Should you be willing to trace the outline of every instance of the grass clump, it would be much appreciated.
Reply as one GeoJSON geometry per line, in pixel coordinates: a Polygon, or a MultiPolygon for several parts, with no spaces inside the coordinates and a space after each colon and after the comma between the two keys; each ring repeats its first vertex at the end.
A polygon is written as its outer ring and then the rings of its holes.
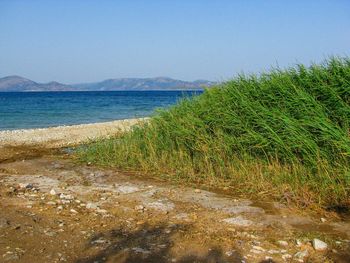
{"type": "Polygon", "coordinates": [[[118,138],[104,140],[90,145],[81,155],[84,160],[107,166],[136,169],[158,173],[165,173],[174,178],[194,182],[202,182],[214,185],[228,185],[243,193],[271,195],[306,206],[314,204],[325,206],[350,206],[350,139],[349,135],[350,121],[350,59],[332,58],[323,63],[309,67],[301,65],[285,70],[276,69],[260,75],[241,75],[232,80],[209,89],[199,96],[183,100],[169,109],[157,112],[149,121],[118,138]]]}

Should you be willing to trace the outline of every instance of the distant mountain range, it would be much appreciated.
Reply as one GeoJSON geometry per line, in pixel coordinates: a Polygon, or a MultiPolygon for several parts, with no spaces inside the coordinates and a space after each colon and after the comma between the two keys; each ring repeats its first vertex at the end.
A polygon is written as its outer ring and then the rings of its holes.
{"type": "Polygon", "coordinates": [[[85,83],[68,85],[57,82],[39,83],[33,81],[19,76],[8,76],[0,79],[0,92],[18,92],[41,91],[107,91],[130,90],[197,90],[212,86],[216,83],[214,82],[203,80],[199,80],[191,82],[173,79],[165,77],[149,78],[130,78],[110,79],[99,82],[89,83],[85,83]]]}

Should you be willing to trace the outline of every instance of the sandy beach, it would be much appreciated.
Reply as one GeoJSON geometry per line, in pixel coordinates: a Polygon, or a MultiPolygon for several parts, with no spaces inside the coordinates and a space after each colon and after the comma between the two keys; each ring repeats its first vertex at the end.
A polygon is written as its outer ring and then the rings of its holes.
{"type": "Polygon", "coordinates": [[[48,148],[75,145],[92,140],[95,140],[99,138],[107,138],[129,130],[134,125],[142,121],[148,120],[145,118],[140,118],[138,119],[131,119],[119,120],[108,122],[65,126],[61,126],[46,128],[31,129],[11,130],[0,131],[0,147],[11,146],[36,146],[40,145],[48,148]]]}

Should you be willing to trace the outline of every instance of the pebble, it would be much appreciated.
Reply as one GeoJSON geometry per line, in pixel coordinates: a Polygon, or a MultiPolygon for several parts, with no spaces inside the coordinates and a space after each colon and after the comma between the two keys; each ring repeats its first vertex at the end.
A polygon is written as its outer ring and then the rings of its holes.
{"type": "Polygon", "coordinates": [[[305,251],[296,252],[298,253],[294,254],[294,258],[299,259],[304,259],[304,258],[309,256],[309,254],[308,250],[303,250],[305,251]]]}
{"type": "Polygon", "coordinates": [[[135,208],[135,210],[139,211],[143,211],[144,210],[144,206],[142,205],[136,205],[135,208]]]}
{"type": "Polygon", "coordinates": [[[34,186],[30,183],[20,183],[18,184],[21,189],[32,189],[33,187],[34,186]]]}
{"type": "Polygon", "coordinates": [[[284,254],[283,256],[282,254],[282,259],[287,260],[287,259],[291,259],[293,257],[289,254],[284,254]]]}
{"type": "Polygon", "coordinates": [[[49,195],[56,195],[57,194],[55,190],[53,189],[51,189],[49,193],[51,194],[49,195]]]}
{"type": "Polygon", "coordinates": [[[201,193],[201,191],[202,190],[198,189],[193,190],[196,192],[194,193],[201,193]]]}
{"type": "Polygon", "coordinates": [[[99,238],[99,239],[92,241],[91,244],[103,244],[108,242],[108,241],[102,238],[99,238]]]}
{"type": "Polygon", "coordinates": [[[70,212],[74,213],[78,213],[76,210],[72,209],[70,209],[70,212]]]}
{"type": "Polygon", "coordinates": [[[69,194],[66,195],[62,193],[60,195],[60,199],[68,200],[72,200],[75,198],[73,196],[69,194]]]}
{"type": "Polygon", "coordinates": [[[328,245],[324,242],[318,239],[313,239],[312,244],[315,250],[318,251],[323,251],[327,249],[328,247],[328,245]]]}
{"type": "Polygon", "coordinates": [[[151,252],[142,248],[138,247],[135,247],[131,249],[136,253],[146,254],[150,254],[151,252]]]}
{"type": "Polygon", "coordinates": [[[235,251],[234,250],[232,251],[227,251],[226,250],[225,255],[230,257],[230,256],[234,255],[235,251]]]}
{"type": "Polygon", "coordinates": [[[262,252],[265,252],[265,249],[261,248],[263,247],[257,246],[253,246],[253,249],[258,250],[262,252]]]}
{"type": "Polygon", "coordinates": [[[320,218],[320,220],[323,224],[324,223],[327,221],[325,218],[320,218]]]}
{"type": "Polygon", "coordinates": [[[255,254],[259,254],[264,253],[262,251],[254,249],[252,249],[249,251],[255,254]]]}
{"type": "Polygon", "coordinates": [[[50,201],[46,203],[48,204],[46,205],[56,205],[56,202],[52,201],[50,201]]]}
{"type": "Polygon", "coordinates": [[[98,206],[95,204],[91,203],[87,203],[86,206],[87,209],[92,209],[93,210],[98,209],[98,206]]]}
{"type": "Polygon", "coordinates": [[[280,240],[276,242],[281,246],[286,247],[288,246],[288,242],[283,240],[280,240]]]}

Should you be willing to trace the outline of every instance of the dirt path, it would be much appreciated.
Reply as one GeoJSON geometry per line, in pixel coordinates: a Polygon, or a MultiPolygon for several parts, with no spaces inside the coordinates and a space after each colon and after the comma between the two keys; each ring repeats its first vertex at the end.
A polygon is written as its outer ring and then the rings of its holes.
{"type": "Polygon", "coordinates": [[[85,164],[77,164],[65,150],[52,150],[41,147],[8,147],[0,149],[0,166],[0,262],[171,262],[350,262],[350,222],[334,218],[323,218],[319,215],[305,215],[273,202],[256,202],[203,190],[193,189],[147,178],[141,174],[102,169],[85,164]],[[311,242],[316,238],[326,242],[328,247],[322,251],[317,251],[311,242]]]}

